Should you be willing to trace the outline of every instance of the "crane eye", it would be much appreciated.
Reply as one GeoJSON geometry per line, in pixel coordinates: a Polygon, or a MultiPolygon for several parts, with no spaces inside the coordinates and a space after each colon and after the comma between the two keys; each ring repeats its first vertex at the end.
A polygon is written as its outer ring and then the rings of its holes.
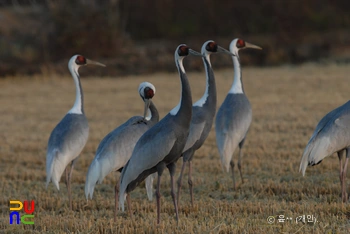
{"type": "Polygon", "coordinates": [[[245,47],[245,42],[241,39],[239,39],[236,44],[237,49],[238,48],[242,48],[245,47]]]}
{"type": "Polygon", "coordinates": [[[79,55],[79,57],[78,55],[75,61],[77,65],[85,65],[86,63],[86,58],[83,56],[79,55]]]}
{"type": "Polygon", "coordinates": [[[211,42],[206,45],[206,50],[212,52],[217,52],[217,44],[215,42],[211,42]]]}
{"type": "Polygon", "coordinates": [[[178,50],[178,55],[181,56],[187,56],[189,53],[189,47],[187,46],[180,46],[178,50]]]}
{"type": "Polygon", "coordinates": [[[153,89],[152,89],[148,87],[147,86],[144,90],[144,96],[146,99],[150,99],[153,98],[154,94],[154,93],[153,89]]]}

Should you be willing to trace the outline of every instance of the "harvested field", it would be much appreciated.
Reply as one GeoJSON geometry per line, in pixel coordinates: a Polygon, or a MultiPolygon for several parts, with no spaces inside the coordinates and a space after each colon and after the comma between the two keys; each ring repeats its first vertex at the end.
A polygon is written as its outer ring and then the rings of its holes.
{"type": "MultiPolygon", "coordinates": [[[[307,169],[305,178],[298,171],[302,153],[317,123],[326,113],[349,100],[349,66],[307,64],[295,67],[287,66],[271,68],[243,68],[243,81],[245,90],[253,108],[253,121],[245,143],[242,169],[245,183],[241,184],[239,178],[237,191],[233,190],[231,175],[222,171],[218,152],[216,148],[214,126],[203,147],[195,153],[193,164],[193,176],[195,203],[191,208],[187,182],[187,169],[179,209],[180,222],[177,226],[170,193],[170,182],[168,172],[164,173],[161,188],[161,225],[156,225],[156,202],[148,202],[144,186],[139,187],[131,193],[134,224],[126,213],[118,213],[117,222],[113,222],[114,186],[120,173],[113,173],[106,177],[103,184],[96,186],[93,200],[86,202],[84,191],[85,176],[100,141],[106,134],[134,115],[143,115],[143,103],[136,90],[140,82],[148,81],[154,84],[157,90],[154,100],[162,118],[178,103],[180,85],[177,73],[168,73],[117,78],[85,77],[89,70],[104,68],[84,67],[85,72],[81,79],[85,97],[85,110],[90,126],[89,140],[76,164],[72,177],[73,211],[69,210],[67,192],[63,177],[60,184],[59,193],[51,183],[45,191],[45,157],[48,138],[52,130],[74,103],[75,95],[74,83],[68,72],[66,77],[49,76],[15,77],[0,80],[0,185],[1,192],[0,205],[1,213],[0,232],[9,233],[204,233],[350,233],[350,204],[342,204],[340,196],[339,161],[335,155],[325,159],[321,164],[307,169]],[[35,200],[35,225],[9,225],[9,200],[35,200]],[[302,215],[312,215],[317,219],[316,223],[296,223],[295,219],[302,215]],[[278,223],[279,214],[291,219],[278,223]],[[270,216],[276,218],[271,225],[266,219],[270,216]]],[[[233,70],[215,70],[218,93],[218,108],[225,98],[233,79],[233,70]]],[[[203,95],[205,85],[204,72],[194,73],[188,72],[194,101],[203,95]]],[[[177,163],[177,177],[181,163],[177,163]]],[[[236,170],[236,179],[240,175],[236,170]]]]}

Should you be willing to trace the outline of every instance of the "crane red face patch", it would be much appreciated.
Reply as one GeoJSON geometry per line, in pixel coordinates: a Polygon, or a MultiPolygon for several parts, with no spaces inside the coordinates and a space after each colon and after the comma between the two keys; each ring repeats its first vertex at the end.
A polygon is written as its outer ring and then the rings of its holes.
{"type": "Polygon", "coordinates": [[[217,44],[214,42],[209,42],[206,46],[206,50],[210,52],[217,52],[217,44]]]}
{"type": "Polygon", "coordinates": [[[238,39],[236,45],[237,48],[241,48],[245,47],[245,43],[242,39],[238,39]]]}
{"type": "Polygon", "coordinates": [[[146,99],[150,99],[153,98],[154,94],[154,93],[153,89],[152,89],[148,87],[147,86],[144,90],[144,95],[146,99]]]}
{"type": "Polygon", "coordinates": [[[79,57],[78,55],[75,61],[76,64],[79,65],[85,65],[86,63],[86,58],[83,56],[79,55],[79,57]]]}
{"type": "Polygon", "coordinates": [[[180,46],[178,50],[178,55],[181,56],[187,56],[189,53],[189,47],[187,46],[180,46]]]}

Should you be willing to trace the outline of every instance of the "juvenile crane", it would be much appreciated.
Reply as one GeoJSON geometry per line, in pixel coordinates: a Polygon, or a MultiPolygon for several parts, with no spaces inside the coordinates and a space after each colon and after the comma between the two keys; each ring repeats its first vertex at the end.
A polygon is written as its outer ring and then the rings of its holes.
{"type": "MultiPolygon", "coordinates": [[[[106,175],[113,171],[121,171],[130,158],[136,143],[142,135],[156,123],[159,121],[159,115],[157,110],[151,99],[152,99],[156,91],[155,87],[150,82],[144,82],[139,85],[138,91],[145,105],[144,116],[134,116],[105,136],[99,145],[95,157],[90,166],[86,177],[85,190],[86,200],[90,195],[90,199],[92,199],[93,194],[96,183],[102,183],[102,182],[106,175]]],[[[115,215],[116,215],[118,200],[117,201],[118,187],[119,183],[115,187],[115,215]]],[[[152,191],[152,187],[146,189],[152,191]]]]}
{"type": "Polygon", "coordinates": [[[190,127],[190,131],[185,147],[183,151],[183,163],[180,175],[178,181],[177,202],[179,205],[180,194],[182,183],[182,177],[187,161],[189,164],[188,181],[191,199],[191,203],[193,207],[193,194],[192,171],[192,161],[195,151],[199,149],[203,144],[208,136],[211,129],[216,110],[216,104],[217,100],[215,79],[210,60],[210,55],[217,53],[224,53],[232,55],[229,51],[217,45],[217,43],[211,40],[209,40],[202,45],[201,52],[204,57],[202,59],[204,64],[206,75],[206,87],[204,95],[197,102],[193,104],[192,111],[192,117],[190,127]]]}
{"type": "Polygon", "coordinates": [[[350,155],[350,100],[348,102],[325,115],[318,124],[305,149],[300,164],[300,170],[304,177],[307,166],[313,166],[321,163],[323,159],[335,153],[338,155],[340,166],[340,171],[339,176],[341,185],[342,201],[346,203],[348,199],[346,191],[346,173],[348,162],[350,155]],[[344,167],[342,163],[344,152],[346,152],[346,157],[344,167]]]}
{"type": "Polygon", "coordinates": [[[48,142],[46,158],[46,171],[47,175],[46,180],[46,189],[50,181],[52,181],[59,191],[59,182],[64,170],[66,170],[66,184],[68,192],[69,204],[71,210],[72,208],[71,188],[70,187],[71,177],[74,165],[78,157],[86,143],[88,138],[89,128],[87,120],[84,111],[83,92],[81,87],[80,78],[77,70],[82,66],[89,64],[93,64],[101,66],[106,66],[102,64],[88,59],[81,55],[75,55],[69,61],[68,66],[76,86],[76,99],[74,105],[52,131],[48,142]],[[71,166],[69,171],[67,166],[71,161],[71,166]]]}
{"type": "Polygon", "coordinates": [[[239,50],[247,48],[260,49],[262,48],[237,38],[230,43],[230,52],[235,56],[232,56],[234,68],[234,80],[230,90],[218,111],[215,123],[216,141],[220,156],[223,169],[229,172],[230,165],[232,170],[233,187],[236,189],[236,185],[234,175],[234,162],[232,158],[233,154],[239,145],[239,150],[238,167],[243,184],[243,179],[241,170],[242,150],[243,145],[252,120],[252,111],[250,103],[244,92],[242,81],[242,76],[239,55],[239,50]]]}
{"type": "Polygon", "coordinates": [[[192,99],[190,86],[183,65],[183,60],[188,54],[203,56],[199,53],[194,51],[184,44],[180,44],[175,51],[175,62],[180,76],[181,84],[181,96],[179,104],[174,108],[161,120],[153,127],[141,136],[134,149],[130,159],[122,171],[120,182],[119,204],[124,212],[124,204],[125,198],[127,198],[128,208],[130,213],[130,204],[129,193],[141,182],[149,175],[156,172],[158,173],[158,177],[156,193],[157,203],[157,222],[159,225],[160,219],[160,188],[161,176],[166,166],[169,170],[171,179],[171,194],[174,205],[176,216],[178,222],[178,212],[177,203],[174,190],[174,183],[175,163],[180,158],[189,133],[190,124],[192,113],[192,99]]]}

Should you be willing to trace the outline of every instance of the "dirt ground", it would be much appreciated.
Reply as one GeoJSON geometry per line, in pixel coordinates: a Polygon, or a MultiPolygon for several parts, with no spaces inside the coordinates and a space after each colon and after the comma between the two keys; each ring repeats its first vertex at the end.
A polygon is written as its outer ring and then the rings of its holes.
{"type": "MultiPolygon", "coordinates": [[[[84,193],[85,176],[101,139],[112,130],[134,115],[143,115],[143,104],[137,92],[139,82],[148,81],[154,84],[157,90],[153,100],[163,118],[178,102],[180,85],[177,73],[163,73],[144,76],[98,78],[85,76],[81,78],[85,99],[85,110],[90,126],[89,140],[76,164],[72,177],[73,211],[69,211],[67,191],[62,177],[59,193],[52,183],[45,190],[45,157],[48,138],[52,130],[74,103],[75,95],[74,84],[68,72],[66,77],[51,76],[17,77],[0,80],[0,187],[1,191],[0,204],[1,213],[0,232],[9,233],[204,233],[350,233],[350,206],[342,203],[340,198],[339,161],[335,155],[325,159],[321,164],[307,169],[305,178],[298,171],[302,153],[318,121],[331,110],[349,100],[349,66],[307,64],[302,66],[286,66],[270,68],[243,68],[243,79],[245,91],[252,105],[253,121],[245,143],[243,162],[243,184],[238,180],[237,189],[233,190],[231,174],[222,171],[213,128],[204,146],[196,152],[193,162],[193,176],[195,205],[191,208],[187,182],[187,169],[179,209],[179,224],[176,223],[170,192],[170,182],[168,172],[164,173],[161,188],[161,224],[156,226],[156,203],[148,201],[143,184],[131,193],[134,222],[123,211],[118,214],[117,221],[113,222],[114,186],[120,173],[113,173],[106,177],[102,184],[96,186],[93,200],[87,203],[84,193]],[[34,225],[9,225],[9,200],[35,200],[34,225]],[[306,219],[304,223],[295,220],[304,215],[306,219]],[[312,216],[314,222],[308,222],[307,216],[312,216]],[[284,222],[279,222],[281,214],[285,218],[284,222]]],[[[218,94],[218,108],[223,101],[233,81],[233,69],[215,71],[218,94]]],[[[205,84],[204,72],[189,72],[188,76],[191,84],[194,102],[203,95],[205,84]]],[[[178,161],[177,176],[181,165],[178,161]]],[[[237,169],[235,177],[240,178],[237,169]]],[[[234,157],[237,161],[237,151],[234,157]]]]}

